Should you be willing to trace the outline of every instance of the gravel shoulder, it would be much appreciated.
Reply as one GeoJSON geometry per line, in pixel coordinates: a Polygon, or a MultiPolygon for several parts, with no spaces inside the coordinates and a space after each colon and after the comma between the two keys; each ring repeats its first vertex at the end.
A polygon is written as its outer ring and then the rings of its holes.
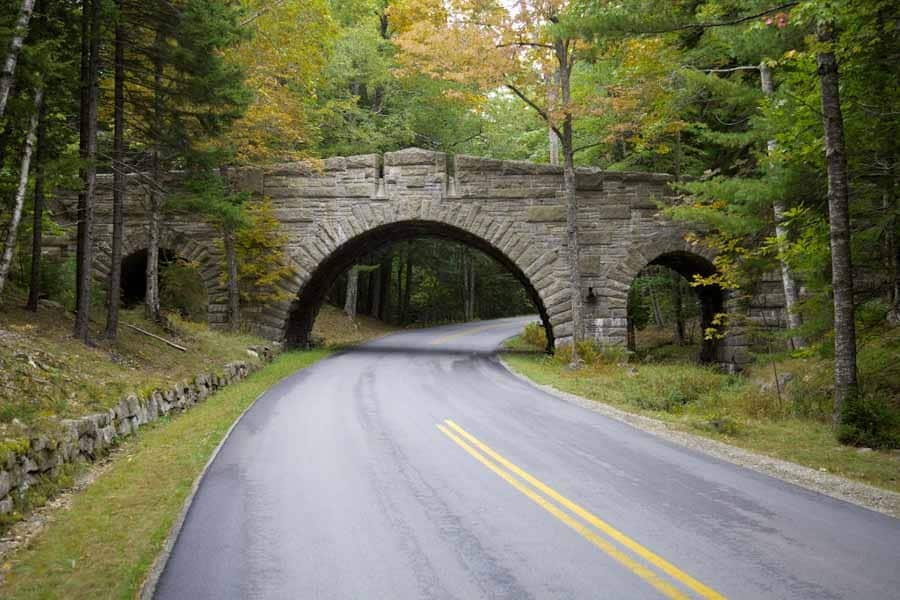
{"type": "Polygon", "coordinates": [[[500,362],[512,375],[545,392],[562,400],[627,424],[671,442],[810,490],[900,519],[900,494],[835,475],[757,453],[721,442],[675,429],[665,422],[645,416],[627,412],[602,403],[559,390],[551,386],[538,384],[511,368],[501,357],[500,362]]]}

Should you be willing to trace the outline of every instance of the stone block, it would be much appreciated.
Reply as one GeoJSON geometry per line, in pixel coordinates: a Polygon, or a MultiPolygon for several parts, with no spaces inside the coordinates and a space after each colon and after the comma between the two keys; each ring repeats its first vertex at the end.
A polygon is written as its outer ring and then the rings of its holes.
{"type": "Polygon", "coordinates": [[[598,208],[598,219],[630,219],[631,215],[631,208],[628,206],[604,206],[598,208]]]}
{"type": "Polygon", "coordinates": [[[431,165],[443,162],[446,163],[446,154],[417,148],[408,148],[401,151],[384,153],[384,163],[385,167],[392,166],[417,165],[431,165]]]}
{"type": "Polygon", "coordinates": [[[603,256],[595,255],[579,255],[579,267],[582,273],[588,275],[599,275],[605,273],[609,260],[603,256]]]}
{"type": "Polygon", "coordinates": [[[528,207],[525,219],[529,222],[566,222],[566,207],[563,205],[536,205],[528,207]]]}
{"type": "Polygon", "coordinates": [[[603,190],[604,175],[601,171],[585,170],[586,171],[579,170],[576,174],[576,189],[580,191],[599,191],[603,190]]]}

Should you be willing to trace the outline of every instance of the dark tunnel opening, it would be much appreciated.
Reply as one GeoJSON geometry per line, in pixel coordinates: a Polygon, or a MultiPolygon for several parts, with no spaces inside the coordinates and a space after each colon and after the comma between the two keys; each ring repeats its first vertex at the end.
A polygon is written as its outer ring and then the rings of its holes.
{"type": "Polygon", "coordinates": [[[322,261],[312,274],[292,303],[286,330],[285,341],[289,347],[308,347],[313,326],[320,308],[336,280],[348,269],[364,256],[398,243],[425,238],[435,238],[461,243],[485,254],[498,263],[520,283],[539,314],[547,337],[547,350],[552,351],[554,343],[553,333],[548,314],[538,292],[518,265],[497,248],[481,238],[458,228],[443,223],[427,221],[404,221],[380,226],[348,240],[322,261]]]}

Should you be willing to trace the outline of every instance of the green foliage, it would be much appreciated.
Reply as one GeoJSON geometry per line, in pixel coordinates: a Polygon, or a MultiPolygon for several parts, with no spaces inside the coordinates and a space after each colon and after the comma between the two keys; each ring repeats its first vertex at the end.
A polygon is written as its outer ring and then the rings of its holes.
{"type": "Polygon", "coordinates": [[[900,448],[900,410],[896,407],[889,404],[884,398],[872,395],[864,395],[852,399],[847,405],[837,432],[838,440],[843,444],[876,448],[900,448]]]}
{"type": "Polygon", "coordinates": [[[676,367],[666,371],[666,377],[643,377],[639,368],[637,377],[629,378],[623,387],[624,400],[628,403],[643,409],[667,412],[678,412],[688,405],[697,403],[718,392],[721,384],[718,375],[712,370],[699,367],[691,368],[676,367]]]}
{"type": "Polygon", "coordinates": [[[278,284],[291,274],[284,248],[286,239],[281,230],[281,225],[274,215],[271,200],[266,198],[246,203],[245,210],[248,226],[241,228],[235,236],[236,253],[238,260],[239,287],[242,302],[251,307],[258,307],[265,304],[285,299],[289,296],[278,284]]]}
{"type": "Polygon", "coordinates": [[[534,322],[526,325],[522,334],[522,339],[528,344],[539,350],[544,350],[547,346],[546,330],[542,324],[538,322],[534,322]]]}
{"type": "Polygon", "coordinates": [[[160,271],[160,295],[161,305],[166,309],[175,311],[183,317],[196,322],[202,322],[206,320],[207,294],[202,278],[199,273],[197,264],[180,258],[176,260],[163,266],[160,271]]]}
{"type": "MultiPolygon", "coordinates": [[[[618,346],[602,346],[592,339],[586,339],[579,342],[578,347],[578,356],[583,363],[590,366],[603,365],[615,365],[622,364],[628,361],[630,354],[626,349],[618,346]]],[[[559,364],[567,365],[571,364],[572,354],[571,344],[558,344],[553,357],[559,364]]]]}

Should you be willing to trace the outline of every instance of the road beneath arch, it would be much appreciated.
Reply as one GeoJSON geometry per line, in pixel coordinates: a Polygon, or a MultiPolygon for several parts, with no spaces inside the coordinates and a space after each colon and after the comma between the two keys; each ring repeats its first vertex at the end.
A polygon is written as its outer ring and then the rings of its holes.
{"type": "Polygon", "coordinates": [[[157,598],[339,598],[380,599],[435,598],[900,598],[900,521],[696,453],[545,394],[506,372],[493,353],[500,342],[522,329],[522,318],[398,333],[322,362],[272,387],[239,422],[205,476],[157,589],[157,598]]]}

